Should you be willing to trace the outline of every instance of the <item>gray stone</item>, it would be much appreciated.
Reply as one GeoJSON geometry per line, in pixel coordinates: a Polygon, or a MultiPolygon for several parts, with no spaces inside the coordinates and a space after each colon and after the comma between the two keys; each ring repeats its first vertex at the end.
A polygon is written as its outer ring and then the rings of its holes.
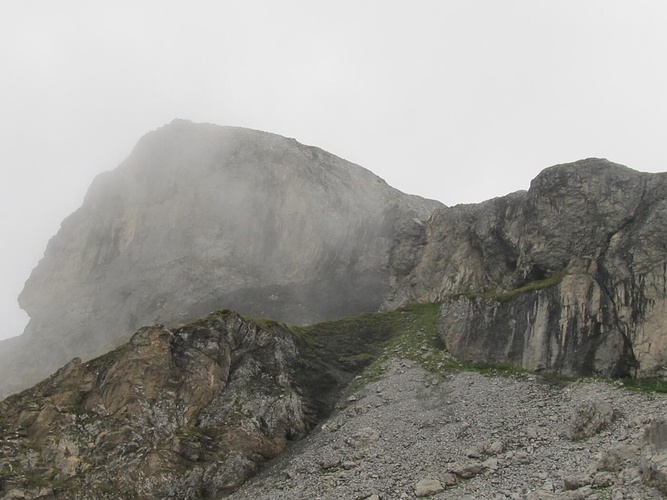
{"type": "Polygon", "coordinates": [[[582,475],[573,475],[564,477],[564,486],[566,490],[574,490],[582,488],[585,486],[590,485],[591,481],[590,477],[582,475]]]}
{"type": "Polygon", "coordinates": [[[449,353],[466,361],[509,364],[535,371],[546,370],[568,375],[657,376],[667,363],[667,346],[662,335],[667,298],[663,292],[667,279],[661,269],[664,262],[663,243],[667,237],[667,181],[662,174],[644,174],[605,160],[593,158],[548,168],[532,181],[530,189],[474,205],[462,205],[437,210],[427,223],[410,227],[392,252],[392,292],[386,302],[387,307],[413,302],[443,302],[437,327],[449,353]]]}
{"type": "Polygon", "coordinates": [[[492,456],[494,456],[498,455],[504,451],[504,444],[501,440],[496,440],[489,444],[485,449],[486,453],[492,456]]]}
{"type": "Polygon", "coordinates": [[[445,472],[442,476],[443,483],[447,486],[452,486],[456,485],[458,481],[455,474],[454,474],[450,472],[445,472]]]}
{"type": "Polygon", "coordinates": [[[398,227],[408,221],[424,219],[443,204],[396,191],[369,171],[322,150],[278,135],[246,129],[177,120],[144,136],[121,166],[98,176],[91,185],[81,207],[64,221],[28,280],[18,300],[31,319],[23,336],[0,343],[0,398],[34,384],[76,356],[87,360],[125,342],[140,326],[154,324],[179,325],[193,320],[221,307],[299,325],[378,309],[389,286],[388,260],[398,227]]]}
{"type": "Polygon", "coordinates": [[[638,459],[640,454],[640,448],[636,445],[625,443],[618,443],[603,452],[600,460],[598,464],[597,469],[601,471],[618,472],[628,463],[632,463],[638,459]]]}
{"type": "Polygon", "coordinates": [[[530,455],[526,452],[522,451],[518,451],[513,455],[512,459],[514,463],[523,464],[529,464],[532,460],[530,455]]]}
{"type": "Polygon", "coordinates": [[[469,479],[475,476],[481,472],[484,468],[481,462],[466,461],[464,462],[459,462],[452,465],[449,470],[455,475],[464,479],[469,479]]]}
{"type": "Polygon", "coordinates": [[[603,402],[582,403],[577,407],[573,416],[570,428],[570,438],[573,440],[582,440],[590,437],[597,433],[606,425],[611,423],[614,415],[613,408],[609,403],[603,402]]]}
{"type": "Polygon", "coordinates": [[[415,495],[418,497],[424,497],[436,494],[444,491],[444,488],[440,482],[440,481],[432,479],[421,479],[417,484],[415,488],[415,495]]]}
{"type": "Polygon", "coordinates": [[[650,485],[658,489],[663,495],[667,495],[667,451],[665,451],[645,456],[642,461],[642,470],[644,480],[650,485]]]}

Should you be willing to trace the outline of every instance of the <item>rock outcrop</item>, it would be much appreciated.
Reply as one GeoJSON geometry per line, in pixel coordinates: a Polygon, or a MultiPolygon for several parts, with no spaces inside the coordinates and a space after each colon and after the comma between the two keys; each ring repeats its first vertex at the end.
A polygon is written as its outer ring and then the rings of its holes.
{"type": "Polygon", "coordinates": [[[475,362],[511,363],[532,370],[544,369],[570,375],[595,374],[614,376],[666,377],[667,367],[667,174],[643,174],[605,160],[591,159],[545,169],[531,184],[530,189],[475,205],[463,205],[437,210],[427,222],[404,221],[390,257],[392,292],[384,306],[390,308],[413,302],[442,302],[440,332],[447,349],[456,357],[475,362]]]}
{"type": "Polygon", "coordinates": [[[177,120],[143,137],[127,160],[115,170],[96,177],[81,208],[65,220],[18,298],[31,320],[22,337],[0,343],[0,396],[30,386],[75,356],[87,359],[105,352],[127,340],[129,333],[148,323],[183,324],[216,309],[228,308],[254,315],[300,324],[377,310],[388,290],[388,259],[397,224],[413,218],[424,219],[441,204],[399,192],[368,171],[317,148],[305,146],[292,139],[257,131],[177,120]]]}
{"type": "MultiPolygon", "coordinates": [[[[313,340],[305,333],[298,335],[279,323],[250,321],[231,311],[220,311],[194,323],[171,331],[160,325],[141,328],[126,345],[87,363],[76,358],[35,387],[0,402],[0,498],[214,498],[235,491],[264,461],[283,452],[288,441],[302,438],[320,419],[327,415],[339,390],[373,358],[365,357],[364,362],[339,364],[337,356],[326,350],[326,335],[318,337],[318,350],[312,347],[313,340]]],[[[369,333],[360,328],[347,334],[347,344],[356,343],[356,351],[382,338],[382,333],[369,333]]]]}

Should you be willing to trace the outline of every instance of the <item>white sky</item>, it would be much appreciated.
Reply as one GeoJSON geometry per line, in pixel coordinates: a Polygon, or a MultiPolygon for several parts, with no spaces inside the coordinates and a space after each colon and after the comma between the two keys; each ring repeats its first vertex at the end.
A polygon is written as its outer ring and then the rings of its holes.
{"type": "Polygon", "coordinates": [[[479,201],[528,187],[530,180],[546,166],[592,156],[604,157],[643,171],[667,170],[667,1],[570,0],[301,1],[56,1],[5,0],[0,3],[0,163],[3,190],[0,199],[0,298],[1,338],[19,334],[26,320],[15,299],[62,220],[79,206],[94,175],[119,165],[142,135],[177,117],[226,125],[237,125],[275,132],[324,149],[370,169],[401,190],[437,199],[449,205],[479,201]]]}

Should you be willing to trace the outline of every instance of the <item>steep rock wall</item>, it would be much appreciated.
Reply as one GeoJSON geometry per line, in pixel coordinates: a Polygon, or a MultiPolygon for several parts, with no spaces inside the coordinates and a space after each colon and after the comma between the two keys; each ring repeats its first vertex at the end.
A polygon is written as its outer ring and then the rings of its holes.
{"type": "Polygon", "coordinates": [[[397,223],[407,218],[427,218],[440,203],[401,193],[370,172],[317,148],[305,146],[292,139],[257,131],[177,120],[143,137],[127,160],[115,170],[96,177],[80,209],[66,219],[27,282],[18,300],[31,319],[22,337],[0,345],[0,397],[36,382],[76,355],[88,360],[127,340],[131,332],[148,323],[181,324],[219,308],[232,308],[248,314],[300,324],[376,310],[388,290],[388,258],[397,223]]]}
{"type": "Polygon", "coordinates": [[[644,174],[604,160],[590,159],[546,169],[531,184],[530,189],[475,205],[465,205],[437,210],[428,221],[403,224],[390,258],[392,291],[384,307],[392,308],[411,302],[443,302],[439,328],[447,347],[455,355],[477,362],[509,362],[531,369],[544,369],[570,374],[636,375],[646,377],[667,376],[666,284],[667,254],[667,177],[663,174],[644,174]]]}

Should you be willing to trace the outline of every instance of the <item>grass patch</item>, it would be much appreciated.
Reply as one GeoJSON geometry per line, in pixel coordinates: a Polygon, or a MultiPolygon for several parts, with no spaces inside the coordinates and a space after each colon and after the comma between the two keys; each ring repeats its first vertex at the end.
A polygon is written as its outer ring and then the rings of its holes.
{"type": "Polygon", "coordinates": [[[524,375],[532,372],[518,366],[507,363],[500,363],[496,364],[492,363],[462,363],[462,371],[471,371],[490,376],[500,376],[507,377],[509,376],[524,375]]]}
{"type": "Polygon", "coordinates": [[[518,296],[527,293],[544,289],[559,284],[568,273],[564,270],[555,273],[551,276],[542,280],[531,282],[521,287],[509,291],[497,292],[465,292],[451,295],[449,298],[456,299],[462,296],[472,300],[482,300],[484,301],[491,300],[499,302],[507,302],[512,300],[518,296]]]}
{"type": "Polygon", "coordinates": [[[640,379],[626,378],[617,380],[618,385],[619,385],[630,390],[647,393],[667,393],[667,381],[660,379],[654,378],[640,379]]]}

